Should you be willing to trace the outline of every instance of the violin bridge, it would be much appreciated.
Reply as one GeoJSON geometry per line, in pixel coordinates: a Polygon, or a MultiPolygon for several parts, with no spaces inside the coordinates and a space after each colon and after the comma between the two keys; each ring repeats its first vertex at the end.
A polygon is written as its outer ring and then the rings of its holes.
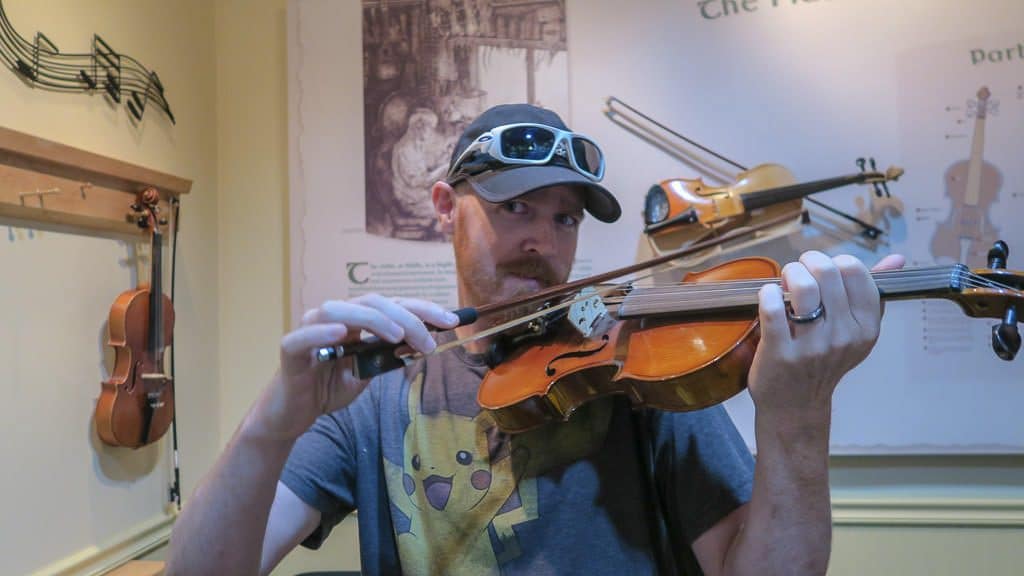
{"type": "Polygon", "coordinates": [[[575,303],[569,309],[568,318],[573,327],[585,337],[589,337],[593,334],[598,323],[601,319],[607,316],[607,310],[601,297],[593,287],[587,287],[580,291],[579,296],[591,295],[575,303]]]}

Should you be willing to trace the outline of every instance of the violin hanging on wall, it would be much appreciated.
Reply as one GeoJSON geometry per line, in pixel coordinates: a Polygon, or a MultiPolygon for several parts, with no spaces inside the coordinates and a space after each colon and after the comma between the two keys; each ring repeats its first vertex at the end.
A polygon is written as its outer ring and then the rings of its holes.
{"type": "Polygon", "coordinates": [[[160,227],[167,222],[158,216],[159,193],[152,187],[139,194],[138,202],[131,207],[138,215],[138,225],[151,231],[152,256],[150,285],[140,284],[136,289],[124,291],[112,305],[108,321],[109,337],[108,344],[116,350],[116,362],[110,378],[102,383],[102,391],[95,409],[96,428],[100,438],[108,445],[136,448],[152,443],[161,438],[171,424],[174,412],[173,380],[164,370],[164,349],[172,343],[174,312],[171,300],[162,290],[162,251],[163,235],[160,227]]]}

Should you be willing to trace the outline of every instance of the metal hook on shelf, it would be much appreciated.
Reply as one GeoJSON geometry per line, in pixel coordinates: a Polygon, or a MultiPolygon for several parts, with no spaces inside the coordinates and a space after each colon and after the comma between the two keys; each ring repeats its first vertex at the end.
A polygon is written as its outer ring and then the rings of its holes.
{"type": "Polygon", "coordinates": [[[28,197],[34,196],[39,198],[39,206],[41,209],[45,209],[44,202],[44,196],[50,195],[63,194],[59,187],[55,187],[50,189],[42,190],[37,189],[33,192],[20,192],[19,197],[23,206],[25,205],[25,198],[28,197]]]}

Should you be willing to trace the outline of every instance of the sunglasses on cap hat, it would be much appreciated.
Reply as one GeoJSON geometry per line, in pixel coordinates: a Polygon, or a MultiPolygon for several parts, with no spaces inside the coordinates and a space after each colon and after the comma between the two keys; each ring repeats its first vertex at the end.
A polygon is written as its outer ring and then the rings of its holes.
{"type": "Polygon", "coordinates": [[[603,178],[605,167],[604,156],[597,144],[584,135],[534,123],[519,123],[498,126],[480,135],[468,146],[452,165],[446,179],[451,183],[461,178],[501,166],[532,165],[544,165],[556,160],[563,162],[582,175],[595,182],[603,178]]]}

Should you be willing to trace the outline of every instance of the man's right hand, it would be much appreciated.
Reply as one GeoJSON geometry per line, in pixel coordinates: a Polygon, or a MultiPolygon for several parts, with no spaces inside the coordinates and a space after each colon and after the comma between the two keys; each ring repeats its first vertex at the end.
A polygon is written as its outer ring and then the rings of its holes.
{"type": "Polygon", "coordinates": [[[328,301],[304,314],[300,327],[284,336],[281,342],[281,367],[248,416],[250,431],[281,440],[293,440],[303,433],[319,415],[345,407],[355,399],[367,384],[369,380],[359,380],[353,374],[351,358],[341,358],[328,362],[318,362],[314,357],[318,348],[357,343],[363,330],[391,343],[404,342],[415,351],[429,354],[437,345],[424,323],[444,329],[454,328],[460,322],[456,315],[431,302],[409,298],[388,298],[375,294],[367,294],[348,301],[328,301]]]}

